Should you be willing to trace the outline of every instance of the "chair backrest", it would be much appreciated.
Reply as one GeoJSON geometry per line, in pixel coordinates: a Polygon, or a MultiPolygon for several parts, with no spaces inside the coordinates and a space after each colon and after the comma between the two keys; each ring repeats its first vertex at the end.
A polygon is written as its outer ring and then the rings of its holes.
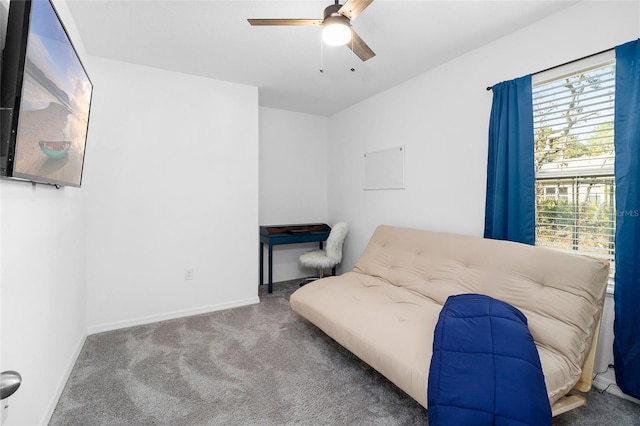
{"type": "Polygon", "coordinates": [[[326,243],[326,252],[328,257],[337,264],[341,263],[342,257],[342,251],[343,243],[348,233],[348,224],[344,222],[340,222],[335,224],[331,230],[326,243]]]}

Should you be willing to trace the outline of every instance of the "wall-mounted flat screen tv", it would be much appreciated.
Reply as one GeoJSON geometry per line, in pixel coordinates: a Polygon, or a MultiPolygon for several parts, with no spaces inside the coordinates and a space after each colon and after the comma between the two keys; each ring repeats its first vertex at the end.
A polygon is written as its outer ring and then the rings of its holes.
{"type": "Polygon", "coordinates": [[[0,174],[4,177],[56,185],[81,187],[92,92],[93,86],[53,5],[49,0],[15,0],[10,2],[5,46],[2,57],[2,92],[0,96],[2,119],[0,150],[0,174]]]}

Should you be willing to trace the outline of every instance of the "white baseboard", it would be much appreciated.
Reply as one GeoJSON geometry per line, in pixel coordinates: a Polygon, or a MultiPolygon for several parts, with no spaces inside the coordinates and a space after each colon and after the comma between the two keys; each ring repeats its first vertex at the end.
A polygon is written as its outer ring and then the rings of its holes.
{"type": "Polygon", "coordinates": [[[62,379],[57,387],[56,391],[49,402],[48,407],[42,420],[39,424],[44,425],[48,424],[58,403],[58,402],[67,383],[74,366],[78,358],[86,340],[87,335],[85,334],[79,341],[71,357],[68,362],[62,379]]]}
{"type": "Polygon", "coordinates": [[[640,400],[634,398],[622,392],[617,385],[615,381],[601,376],[597,376],[593,381],[593,386],[602,392],[604,390],[607,392],[627,400],[640,404],[640,400]]]}
{"type": "Polygon", "coordinates": [[[88,327],[88,334],[90,335],[113,330],[152,323],[173,319],[202,314],[238,307],[259,303],[259,297],[257,297],[225,303],[217,304],[195,308],[175,311],[154,315],[136,318],[128,320],[119,321],[92,326],[88,327]]]}

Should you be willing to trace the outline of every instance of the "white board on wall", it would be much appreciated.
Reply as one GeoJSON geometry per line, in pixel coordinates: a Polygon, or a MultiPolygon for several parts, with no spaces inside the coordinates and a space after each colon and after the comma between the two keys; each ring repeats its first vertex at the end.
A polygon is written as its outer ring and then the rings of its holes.
{"type": "Polygon", "coordinates": [[[365,181],[364,190],[404,189],[405,189],[405,146],[399,146],[383,150],[366,153],[364,154],[365,164],[365,181]]]}

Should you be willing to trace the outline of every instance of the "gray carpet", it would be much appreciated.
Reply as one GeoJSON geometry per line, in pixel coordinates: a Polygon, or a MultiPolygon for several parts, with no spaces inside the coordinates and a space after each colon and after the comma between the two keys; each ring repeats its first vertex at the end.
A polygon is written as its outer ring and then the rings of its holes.
{"type": "MultiPolygon", "coordinates": [[[[428,424],[425,409],[380,375],[310,324],[291,312],[288,297],[297,288],[297,281],[276,283],[273,295],[266,294],[266,286],[260,289],[260,304],[93,335],[88,337],[51,420],[49,425],[287,425],[405,425],[428,424]]],[[[589,405],[554,418],[554,425],[640,425],[640,407],[628,401],[592,390],[587,396],[589,405]]]]}

